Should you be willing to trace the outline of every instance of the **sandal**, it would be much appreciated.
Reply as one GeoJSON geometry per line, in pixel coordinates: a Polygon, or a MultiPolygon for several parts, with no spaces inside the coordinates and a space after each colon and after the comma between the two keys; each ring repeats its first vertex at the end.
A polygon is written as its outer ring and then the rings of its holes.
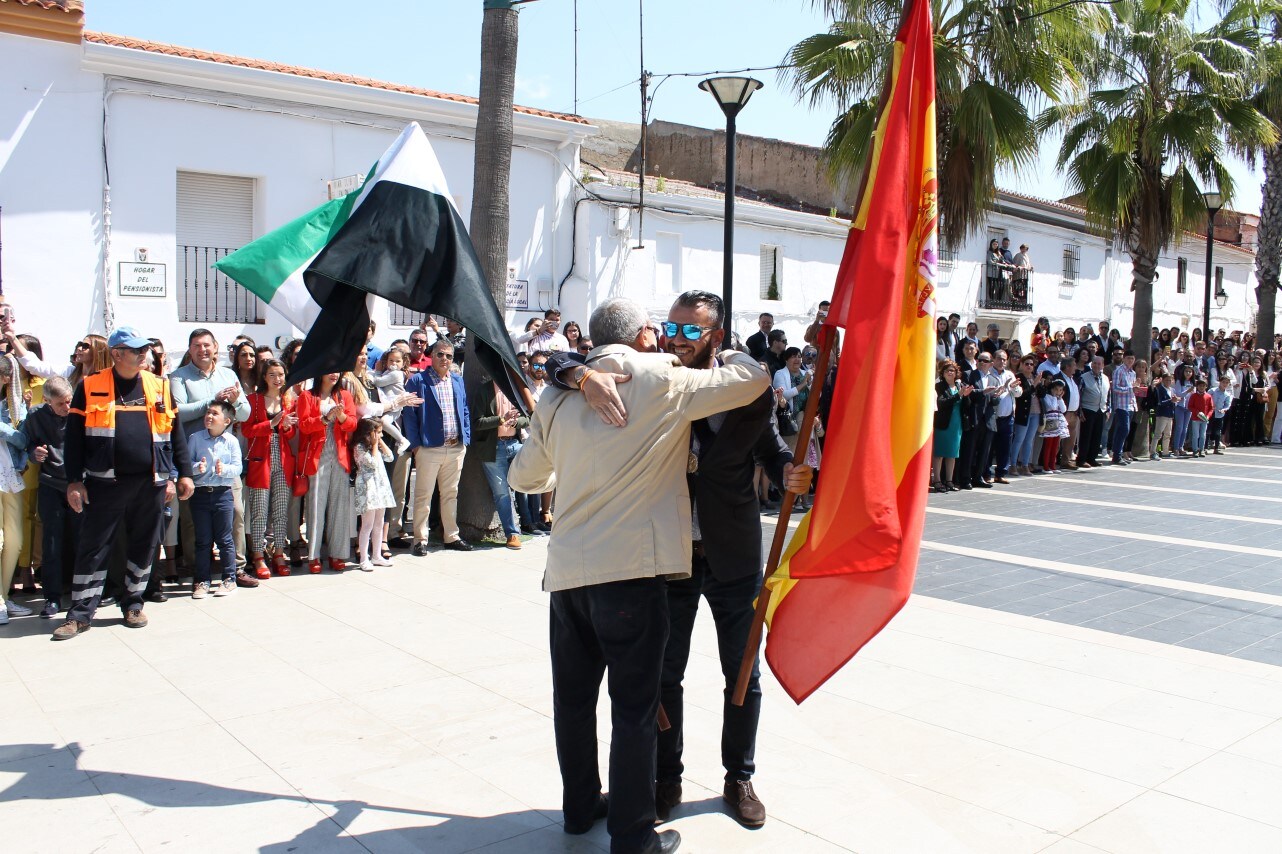
{"type": "Polygon", "coordinates": [[[380,553],[383,560],[392,560],[393,555],[390,549],[385,545],[384,545],[380,553]]]}

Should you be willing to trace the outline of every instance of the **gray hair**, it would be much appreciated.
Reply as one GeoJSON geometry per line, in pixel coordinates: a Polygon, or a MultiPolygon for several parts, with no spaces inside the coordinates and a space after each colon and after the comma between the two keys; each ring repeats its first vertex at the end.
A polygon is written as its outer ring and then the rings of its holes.
{"type": "Polygon", "coordinates": [[[625,298],[617,298],[606,301],[592,313],[589,323],[589,337],[596,346],[615,344],[633,344],[640,330],[649,323],[649,316],[640,304],[625,298]]]}
{"type": "Polygon", "coordinates": [[[60,376],[54,376],[45,381],[43,388],[44,397],[69,398],[73,395],[73,390],[70,383],[67,379],[60,376]]]}

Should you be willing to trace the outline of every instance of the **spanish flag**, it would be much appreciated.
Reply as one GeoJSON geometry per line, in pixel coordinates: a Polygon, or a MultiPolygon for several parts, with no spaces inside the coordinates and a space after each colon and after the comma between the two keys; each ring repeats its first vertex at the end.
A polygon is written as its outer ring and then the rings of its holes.
{"type": "Polygon", "coordinates": [[[895,616],[910,595],[923,527],[931,449],[931,425],[934,372],[933,292],[938,259],[933,44],[930,2],[914,0],[899,31],[858,206],[839,272],[824,335],[836,335],[835,326],[845,330],[815,503],[794,534],[776,572],[766,581],[771,591],[766,659],[784,689],[798,704],[824,683],[895,616]]]}

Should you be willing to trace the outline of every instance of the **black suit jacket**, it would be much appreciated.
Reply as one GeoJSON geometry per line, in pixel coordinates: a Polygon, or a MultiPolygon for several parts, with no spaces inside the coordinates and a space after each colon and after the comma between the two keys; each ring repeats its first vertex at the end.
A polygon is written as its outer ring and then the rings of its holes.
{"type": "MultiPolygon", "coordinates": [[[[692,500],[698,515],[706,559],[713,574],[718,580],[727,581],[757,574],[762,568],[762,532],[759,503],[753,480],[756,465],[760,464],[777,487],[782,488],[784,466],[792,461],[792,453],[780,435],[773,415],[774,389],[767,389],[760,397],[748,405],[726,412],[721,428],[713,434],[705,421],[695,422],[691,432],[699,438],[699,463],[697,472],[688,476],[692,500]]],[[[548,358],[549,380],[559,388],[570,389],[558,375],[564,369],[583,363],[584,357],[577,353],[553,353],[548,358]]]]}

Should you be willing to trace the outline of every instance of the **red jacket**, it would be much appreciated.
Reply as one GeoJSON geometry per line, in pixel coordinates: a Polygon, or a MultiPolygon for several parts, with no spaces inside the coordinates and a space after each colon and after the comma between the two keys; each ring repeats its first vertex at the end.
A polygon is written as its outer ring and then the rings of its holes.
{"type": "Polygon", "coordinates": [[[1196,417],[1200,412],[1205,413],[1208,419],[1214,418],[1214,405],[1213,400],[1209,394],[1205,392],[1196,392],[1190,395],[1187,405],[1192,417],[1196,417]]]}
{"type": "MultiPolygon", "coordinates": [[[[270,442],[272,430],[263,395],[258,392],[247,396],[251,411],[249,419],[241,425],[241,433],[248,441],[245,469],[246,484],[252,489],[270,489],[270,442]]],[[[281,462],[287,484],[291,484],[295,473],[295,459],[290,440],[295,433],[296,427],[279,429],[281,462]]],[[[293,407],[292,403],[285,411],[290,411],[293,407]]]]}
{"type": "MultiPolygon", "coordinates": [[[[305,391],[299,396],[296,406],[296,413],[301,437],[300,441],[301,473],[310,477],[317,473],[325,441],[326,422],[321,417],[319,400],[311,391],[305,391]]],[[[351,468],[348,447],[348,440],[358,423],[356,408],[351,394],[345,390],[336,389],[347,420],[333,422],[338,461],[344,470],[350,472],[351,468]]]]}

